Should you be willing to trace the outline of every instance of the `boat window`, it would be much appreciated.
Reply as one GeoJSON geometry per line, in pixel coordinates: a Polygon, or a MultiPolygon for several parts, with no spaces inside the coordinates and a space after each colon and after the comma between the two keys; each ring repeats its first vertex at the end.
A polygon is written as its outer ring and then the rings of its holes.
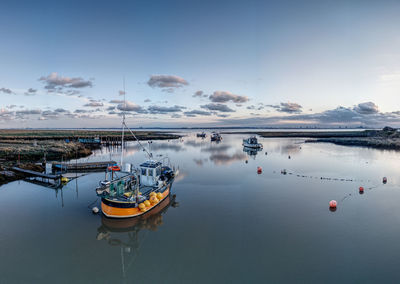
{"type": "Polygon", "coordinates": [[[156,169],[156,176],[160,176],[161,174],[161,169],[162,168],[158,167],[156,169]]]}
{"type": "Polygon", "coordinates": [[[153,176],[153,169],[148,169],[148,176],[153,176]]]}
{"type": "Polygon", "coordinates": [[[142,168],[141,171],[141,175],[146,176],[146,168],[142,168]]]}

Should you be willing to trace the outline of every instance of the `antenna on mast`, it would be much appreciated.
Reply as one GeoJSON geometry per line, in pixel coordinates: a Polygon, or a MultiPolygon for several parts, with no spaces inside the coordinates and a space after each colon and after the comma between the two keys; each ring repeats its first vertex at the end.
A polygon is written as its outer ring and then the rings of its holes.
{"type": "Polygon", "coordinates": [[[124,137],[125,119],[126,102],[126,98],[125,81],[125,77],[123,77],[123,89],[124,103],[122,113],[122,131],[121,148],[121,163],[120,163],[122,168],[123,168],[123,164],[124,146],[124,137]]]}

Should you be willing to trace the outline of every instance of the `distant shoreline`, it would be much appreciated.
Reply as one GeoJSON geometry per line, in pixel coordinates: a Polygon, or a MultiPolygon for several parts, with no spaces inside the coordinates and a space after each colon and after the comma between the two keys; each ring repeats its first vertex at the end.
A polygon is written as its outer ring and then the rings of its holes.
{"type": "MultiPolygon", "coordinates": [[[[45,140],[63,140],[67,139],[72,140],[76,140],[79,138],[91,138],[98,137],[101,139],[114,139],[116,140],[121,139],[122,134],[121,129],[117,130],[69,130],[39,129],[0,129],[0,140],[45,140]]],[[[139,131],[135,130],[134,133],[139,140],[154,140],[173,139],[177,139],[181,137],[180,135],[170,133],[166,132],[148,131],[143,130],[139,131]]],[[[125,130],[125,140],[134,140],[133,136],[129,132],[128,130],[125,130]]]]}
{"type": "Polygon", "coordinates": [[[333,130],[325,131],[320,131],[314,130],[316,131],[254,131],[232,132],[221,132],[221,134],[241,134],[258,135],[265,138],[327,138],[338,137],[336,138],[343,137],[367,137],[369,132],[375,130],[363,130],[357,131],[358,130],[353,130],[345,131],[347,130],[337,131],[331,131],[333,130]]]}
{"type": "MultiPolygon", "coordinates": [[[[335,127],[337,128],[331,127],[275,127],[230,127],[220,126],[212,127],[206,126],[208,127],[142,127],[130,128],[135,131],[158,130],[214,130],[239,130],[243,129],[262,130],[280,130],[307,131],[330,130],[345,131],[360,130],[358,131],[367,130],[376,130],[380,128],[358,127],[335,127]]],[[[97,130],[102,131],[106,130],[115,131],[121,130],[121,126],[117,127],[89,127],[77,128],[61,127],[39,128],[0,128],[0,131],[5,130],[76,130],[80,131],[81,130],[95,131],[97,130]]]]}
{"type": "Polygon", "coordinates": [[[275,131],[277,132],[270,131],[266,132],[260,131],[232,132],[223,132],[226,134],[239,134],[258,135],[264,138],[312,138],[305,141],[307,143],[330,143],[347,146],[357,146],[374,148],[379,149],[400,150],[400,132],[393,128],[387,127],[381,130],[346,131],[275,131]]]}

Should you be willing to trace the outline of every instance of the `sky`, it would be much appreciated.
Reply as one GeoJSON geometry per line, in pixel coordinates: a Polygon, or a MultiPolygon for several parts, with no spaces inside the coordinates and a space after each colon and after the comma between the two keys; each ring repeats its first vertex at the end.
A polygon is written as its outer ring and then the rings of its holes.
{"type": "Polygon", "coordinates": [[[320,127],[381,127],[387,125],[400,128],[400,1],[258,1],[254,0],[238,1],[169,1],[12,1],[2,0],[0,6],[0,128],[33,128],[120,127],[121,113],[125,113],[130,127],[320,127]]]}

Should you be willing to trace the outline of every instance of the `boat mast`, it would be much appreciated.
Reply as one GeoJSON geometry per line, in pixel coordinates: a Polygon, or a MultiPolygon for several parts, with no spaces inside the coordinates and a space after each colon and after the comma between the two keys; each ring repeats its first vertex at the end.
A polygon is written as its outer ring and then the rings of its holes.
{"type": "Polygon", "coordinates": [[[125,77],[123,77],[123,87],[124,103],[122,113],[122,131],[121,148],[121,166],[123,169],[123,164],[124,146],[124,137],[125,121],[125,117],[126,103],[126,99],[125,92],[126,94],[125,87],[125,77]]]}

